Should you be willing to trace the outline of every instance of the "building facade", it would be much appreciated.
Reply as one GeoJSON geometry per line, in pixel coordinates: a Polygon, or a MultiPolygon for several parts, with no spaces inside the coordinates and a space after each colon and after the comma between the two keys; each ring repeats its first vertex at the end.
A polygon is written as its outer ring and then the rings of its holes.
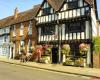
{"type": "Polygon", "coordinates": [[[2,28],[0,30],[0,56],[2,56],[9,57],[10,49],[9,43],[10,41],[10,26],[2,28]]]}
{"type": "Polygon", "coordinates": [[[20,53],[21,55],[23,50],[26,54],[30,54],[28,53],[32,54],[34,52],[30,51],[31,48],[36,45],[37,41],[37,37],[36,34],[37,36],[37,31],[35,25],[36,21],[31,17],[34,16],[36,12],[36,9],[38,9],[38,7],[34,7],[36,8],[23,12],[19,13],[16,13],[17,16],[15,20],[16,23],[12,25],[11,24],[10,39],[11,43],[10,50],[10,58],[17,58],[20,53]]]}
{"type": "Polygon", "coordinates": [[[0,56],[3,55],[8,57],[9,58],[13,58],[13,59],[17,57],[20,53],[21,55],[21,51],[24,47],[24,51],[26,54],[31,53],[32,55],[32,51],[30,51],[30,47],[31,49],[35,44],[36,46],[37,40],[37,31],[35,26],[36,20],[32,18],[36,15],[39,5],[35,5],[37,6],[34,6],[34,8],[23,12],[19,12],[17,7],[14,11],[14,15],[8,17],[1,20],[0,21],[0,42],[1,40],[0,47],[0,56]]]}
{"type": "Polygon", "coordinates": [[[62,61],[59,59],[55,59],[55,57],[56,57],[60,58],[62,54],[61,52],[59,55],[59,51],[60,47],[64,44],[68,44],[69,45],[71,49],[70,54],[69,56],[65,56],[69,59],[73,61],[78,60],[80,58],[85,58],[86,61],[84,62],[88,65],[92,65],[92,57],[93,47],[92,38],[97,35],[96,21],[97,19],[96,2],[93,0],[59,0],[44,0],[42,4],[41,3],[41,8],[40,8],[36,17],[37,22],[38,34],[38,43],[43,45],[47,44],[57,46],[55,50],[53,51],[52,52],[52,63],[53,61],[57,63],[58,63],[59,60],[62,61]],[[79,45],[83,43],[87,44],[89,48],[87,53],[85,57],[80,55],[79,46],[79,45]],[[54,55],[55,54],[57,55],[54,55]]]}
{"type": "Polygon", "coordinates": [[[14,12],[14,15],[1,20],[0,21],[0,29],[1,33],[0,36],[0,40],[4,42],[0,44],[1,45],[4,45],[6,43],[7,47],[6,45],[7,50],[3,51],[1,50],[3,50],[2,46],[0,48],[1,55],[3,54],[2,52],[8,52],[9,50],[9,58],[15,58],[19,53],[20,55],[23,48],[26,54],[33,52],[29,49],[35,45],[40,45],[45,46],[43,45],[48,45],[52,46],[52,51],[50,55],[51,63],[54,63],[63,62],[62,46],[66,44],[68,44],[70,47],[70,51],[69,55],[65,56],[67,61],[68,60],[70,61],[74,64],[71,65],[74,65],[79,59],[83,59],[83,61],[82,65],[87,64],[85,65],[91,66],[93,61],[93,40],[92,38],[98,35],[97,22],[98,16],[97,11],[96,0],[43,0],[42,4],[34,6],[34,8],[26,11],[22,12],[19,13],[18,9],[16,8],[14,12]],[[79,46],[84,43],[88,45],[88,49],[87,54],[83,55],[80,55],[81,52],[80,51],[79,46]],[[8,32],[1,32],[5,30],[5,28],[9,29],[8,32]]]}

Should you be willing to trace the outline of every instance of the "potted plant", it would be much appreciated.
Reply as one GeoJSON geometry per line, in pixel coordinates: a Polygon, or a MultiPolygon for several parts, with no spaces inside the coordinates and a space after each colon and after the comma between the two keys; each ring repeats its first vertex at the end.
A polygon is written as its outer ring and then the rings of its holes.
{"type": "Polygon", "coordinates": [[[42,45],[37,45],[35,51],[37,55],[36,54],[38,61],[39,62],[40,62],[42,53],[43,53],[43,49],[42,45]]]}
{"type": "Polygon", "coordinates": [[[86,55],[89,47],[88,46],[87,44],[83,43],[82,42],[79,46],[79,49],[82,56],[86,55]]]}
{"type": "Polygon", "coordinates": [[[79,45],[79,48],[81,56],[83,56],[83,64],[85,68],[86,66],[86,58],[87,52],[89,47],[88,44],[82,43],[79,45]]]}
{"type": "Polygon", "coordinates": [[[61,49],[63,56],[63,62],[67,61],[66,60],[66,56],[68,56],[70,51],[70,46],[68,44],[64,44],[62,47],[62,51],[61,49]]]}
{"type": "Polygon", "coordinates": [[[50,46],[46,44],[46,45],[43,46],[44,52],[44,54],[42,58],[43,59],[42,62],[45,63],[49,63],[50,61],[50,55],[52,51],[52,50],[51,46],[50,46]]]}

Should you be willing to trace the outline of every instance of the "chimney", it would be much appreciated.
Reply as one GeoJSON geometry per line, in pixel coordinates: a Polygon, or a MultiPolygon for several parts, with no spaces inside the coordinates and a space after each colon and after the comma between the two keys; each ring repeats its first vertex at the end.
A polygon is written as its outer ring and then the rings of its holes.
{"type": "Polygon", "coordinates": [[[18,16],[18,8],[16,7],[14,11],[14,18],[15,20],[18,16]]]}

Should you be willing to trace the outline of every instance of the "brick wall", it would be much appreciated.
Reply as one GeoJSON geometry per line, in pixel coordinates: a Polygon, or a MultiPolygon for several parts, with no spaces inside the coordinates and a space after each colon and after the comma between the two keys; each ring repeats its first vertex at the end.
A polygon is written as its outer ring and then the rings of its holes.
{"type": "Polygon", "coordinates": [[[20,36],[20,29],[21,23],[17,24],[16,25],[16,37],[13,37],[13,31],[11,29],[10,36],[11,41],[15,43],[15,48],[16,46],[15,51],[15,55],[17,55],[19,50],[19,48],[21,37],[25,38],[24,39],[24,43],[25,51],[27,54],[27,49],[29,38],[32,42],[32,45],[36,45],[37,43],[37,30],[35,26],[35,21],[32,21],[33,26],[32,31],[32,35],[28,35],[28,33],[29,21],[25,21],[27,22],[23,22],[24,28],[24,35],[22,36],[20,36]]]}

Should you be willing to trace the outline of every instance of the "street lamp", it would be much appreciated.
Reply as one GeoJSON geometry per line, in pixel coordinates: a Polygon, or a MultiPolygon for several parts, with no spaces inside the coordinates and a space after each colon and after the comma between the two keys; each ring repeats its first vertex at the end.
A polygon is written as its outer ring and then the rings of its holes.
{"type": "Polygon", "coordinates": [[[58,49],[59,61],[59,65],[61,62],[61,45],[60,36],[61,34],[59,21],[58,16],[59,18],[59,14],[57,12],[57,19],[58,31],[58,49]]]}

